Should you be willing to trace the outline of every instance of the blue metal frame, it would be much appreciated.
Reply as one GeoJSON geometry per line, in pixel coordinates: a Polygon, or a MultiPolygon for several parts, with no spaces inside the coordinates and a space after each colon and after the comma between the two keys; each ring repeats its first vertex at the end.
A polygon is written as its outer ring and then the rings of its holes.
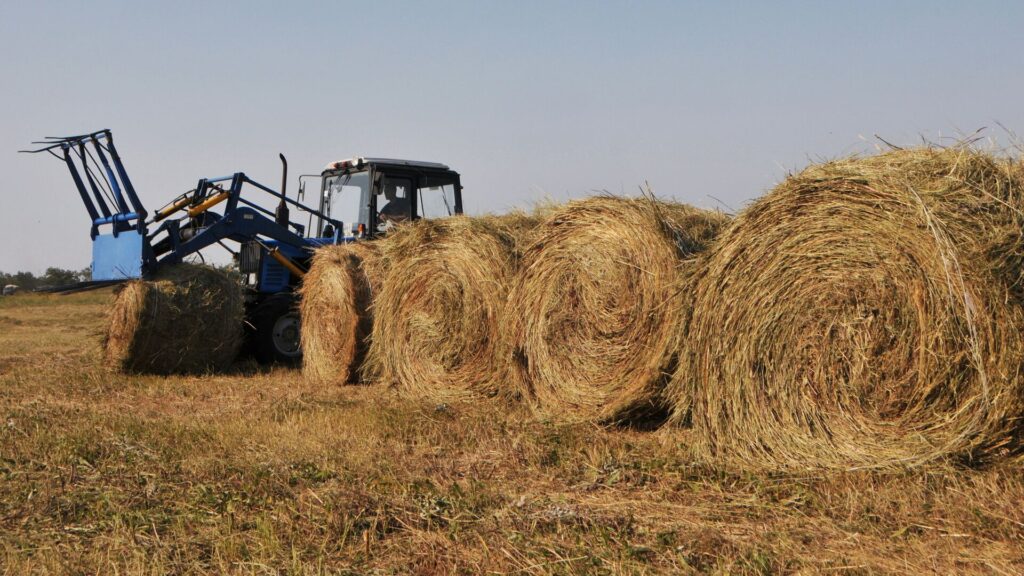
{"type": "Polygon", "coordinates": [[[68,137],[50,138],[38,143],[46,146],[29,152],[48,152],[64,161],[73,179],[80,196],[92,221],[91,235],[94,239],[99,233],[99,226],[111,225],[114,235],[134,228],[145,234],[145,220],[148,214],[142,205],[126,172],[109,130],[102,130],[88,134],[68,137]],[[97,164],[96,169],[102,168],[103,179],[96,175],[89,163],[91,158],[97,164]],[[105,199],[104,193],[109,194],[105,199]]]}
{"type": "MultiPolygon", "coordinates": [[[[94,243],[93,280],[116,280],[149,276],[162,266],[181,262],[184,258],[225,239],[240,243],[256,240],[271,242],[290,258],[297,258],[310,249],[332,242],[345,241],[337,236],[333,239],[305,238],[305,226],[295,222],[278,223],[272,212],[243,197],[244,186],[248,184],[284,202],[333,224],[340,235],[341,223],[264,185],[250,179],[243,173],[199,180],[189,202],[179,210],[198,206],[215,194],[228,193],[222,213],[207,210],[193,218],[167,219],[151,233],[148,232],[148,214],[138,197],[115,147],[109,129],[82,135],[47,139],[37,143],[45,146],[28,152],[47,152],[63,160],[70,173],[91,220],[90,234],[94,243]],[[159,255],[154,248],[154,241],[163,232],[167,237],[159,255]],[[186,239],[182,238],[183,222],[199,231],[186,239]],[[90,160],[100,169],[102,177],[96,174],[90,160]],[[101,233],[101,227],[110,226],[110,234],[101,233]],[[220,185],[230,181],[228,189],[220,185]]],[[[261,292],[276,292],[287,289],[289,277],[286,273],[283,286],[278,280],[259,287],[261,292]]],[[[264,268],[278,264],[271,259],[265,259],[264,268]]]]}

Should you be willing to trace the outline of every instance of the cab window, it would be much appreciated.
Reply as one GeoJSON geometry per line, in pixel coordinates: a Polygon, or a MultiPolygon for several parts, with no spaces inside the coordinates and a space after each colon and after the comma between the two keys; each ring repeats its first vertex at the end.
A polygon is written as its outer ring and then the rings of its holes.
{"type": "Polygon", "coordinates": [[[440,218],[450,216],[455,213],[455,182],[450,178],[431,176],[427,176],[420,179],[420,186],[417,190],[417,202],[419,210],[419,216],[423,218],[440,218]]]}
{"type": "MultiPolygon", "coordinates": [[[[324,191],[323,212],[334,219],[342,221],[344,235],[352,235],[357,231],[359,222],[364,220],[361,213],[361,200],[369,185],[369,176],[367,172],[358,172],[353,174],[342,174],[327,178],[325,182],[324,191]]],[[[325,225],[320,234],[326,236],[332,230],[327,230],[325,225]]]]}

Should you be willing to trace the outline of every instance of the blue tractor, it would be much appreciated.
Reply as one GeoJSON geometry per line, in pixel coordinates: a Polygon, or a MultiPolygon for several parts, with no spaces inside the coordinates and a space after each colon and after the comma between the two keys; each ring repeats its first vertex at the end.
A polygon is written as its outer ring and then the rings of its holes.
{"type": "Polygon", "coordinates": [[[64,292],[86,290],[137,279],[151,278],[164,267],[202,258],[202,251],[216,244],[232,253],[246,290],[248,347],[260,362],[294,362],[301,358],[296,290],[309,265],[313,251],[322,245],[374,240],[398,223],[421,218],[438,218],[462,213],[462,190],[459,174],[443,164],[392,159],[357,157],[328,164],[319,175],[300,175],[296,200],[286,196],[287,162],[281,154],[283,168],[280,192],[252,180],[240,171],[228,176],[200,179],[195,188],[182,194],[152,214],[144,208],[116,150],[110,129],[77,136],[45,138],[30,153],[47,152],[65,162],[90,219],[93,250],[92,281],[64,288],[64,292]],[[314,178],[319,181],[319,196],[310,205],[305,203],[307,183],[314,178]],[[269,195],[277,203],[273,210],[257,203],[257,194],[269,195]]]}

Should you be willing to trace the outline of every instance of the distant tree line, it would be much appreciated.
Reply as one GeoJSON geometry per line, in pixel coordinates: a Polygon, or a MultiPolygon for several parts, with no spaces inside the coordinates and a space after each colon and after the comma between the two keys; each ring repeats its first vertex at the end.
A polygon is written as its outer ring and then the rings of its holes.
{"type": "Polygon", "coordinates": [[[37,276],[30,272],[23,271],[14,273],[0,272],[0,290],[4,286],[13,284],[18,286],[20,290],[27,291],[48,287],[64,286],[91,279],[91,269],[87,268],[76,271],[50,267],[41,275],[37,276]]]}

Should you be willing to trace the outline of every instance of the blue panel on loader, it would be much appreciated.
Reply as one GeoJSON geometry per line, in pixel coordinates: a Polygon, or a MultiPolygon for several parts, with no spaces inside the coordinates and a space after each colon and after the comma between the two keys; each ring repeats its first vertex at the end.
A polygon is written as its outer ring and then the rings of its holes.
{"type": "Polygon", "coordinates": [[[129,279],[141,277],[142,263],[143,237],[137,230],[129,230],[118,233],[116,237],[112,234],[98,235],[93,242],[93,252],[92,281],[129,279]]]}

